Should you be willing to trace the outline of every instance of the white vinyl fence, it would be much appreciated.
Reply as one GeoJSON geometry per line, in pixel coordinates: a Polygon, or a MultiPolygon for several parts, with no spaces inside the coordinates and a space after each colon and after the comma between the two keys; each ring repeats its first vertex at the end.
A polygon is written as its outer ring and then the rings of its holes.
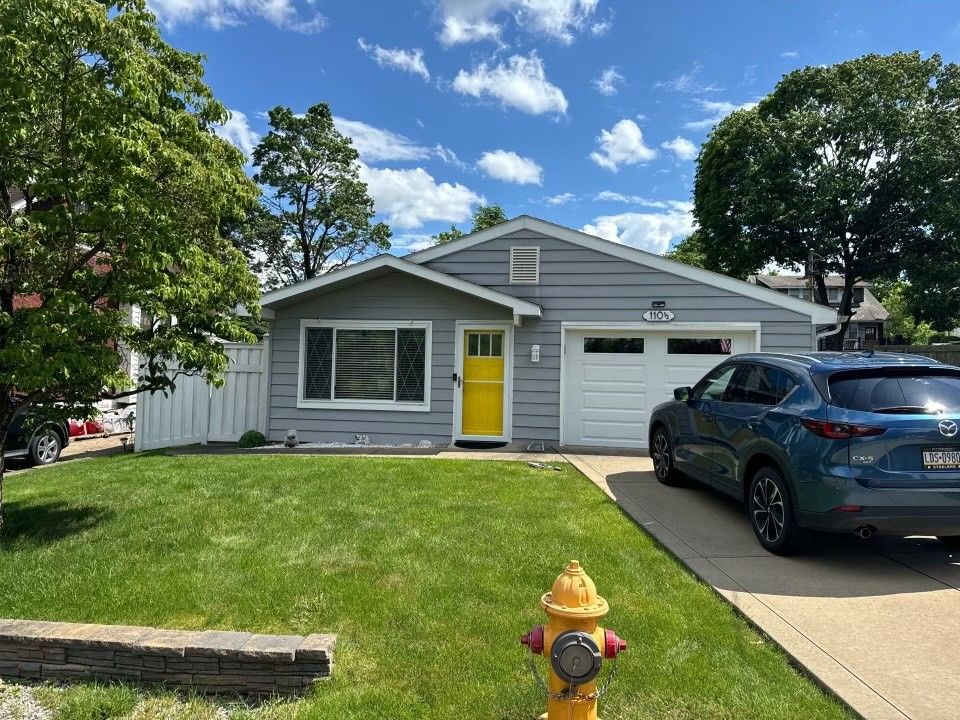
{"type": "Polygon", "coordinates": [[[196,376],[181,376],[176,379],[176,388],[165,397],[161,392],[138,394],[135,449],[139,451],[217,441],[229,442],[238,440],[243,433],[252,429],[265,433],[266,423],[267,364],[269,353],[269,341],[267,337],[262,344],[225,343],[224,347],[230,362],[222,387],[216,388],[196,376]]]}

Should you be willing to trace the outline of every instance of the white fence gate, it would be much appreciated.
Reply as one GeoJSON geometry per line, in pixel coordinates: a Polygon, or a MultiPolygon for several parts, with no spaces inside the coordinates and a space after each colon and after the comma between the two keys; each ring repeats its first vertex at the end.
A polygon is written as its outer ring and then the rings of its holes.
{"type": "Polygon", "coordinates": [[[138,394],[135,445],[137,451],[218,441],[228,442],[238,440],[243,433],[252,429],[266,432],[266,399],[268,376],[269,341],[266,337],[262,344],[225,343],[224,347],[230,362],[223,387],[215,388],[197,376],[182,376],[176,379],[176,388],[165,397],[162,393],[142,393],[138,394]]]}

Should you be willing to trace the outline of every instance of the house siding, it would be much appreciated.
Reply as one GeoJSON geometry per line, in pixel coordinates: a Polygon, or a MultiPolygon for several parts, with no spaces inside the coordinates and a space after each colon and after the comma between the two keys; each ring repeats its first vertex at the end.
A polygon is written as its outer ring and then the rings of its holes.
{"type": "Polygon", "coordinates": [[[526,318],[514,334],[513,440],[519,442],[536,440],[559,441],[561,322],[640,322],[642,313],[652,307],[652,300],[664,300],[679,322],[759,322],[761,326],[761,349],[765,351],[808,352],[815,346],[815,330],[805,315],[677,275],[657,270],[532,231],[523,230],[426,262],[423,266],[538,304],[543,308],[542,320],[526,318]],[[540,282],[536,285],[510,285],[508,279],[510,246],[540,246],[540,282]],[[530,345],[541,346],[541,362],[530,362],[530,345]]]}
{"type": "Polygon", "coordinates": [[[268,435],[271,440],[282,440],[288,428],[296,428],[301,442],[353,442],[356,434],[368,435],[372,443],[407,443],[427,440],[436,444],[448,444],[452,436],[453,389],[451,377],[454,371],[455,325],[456,320],[497,321],[512,320],[512,313],[507,309],[420,279],[394,272],[277,309],[271,331],[271,369],[268,435]],[[432,321],[431,399],[429,412],[297,408],[300,320],[321,318],[331,320],[432,321]]]}

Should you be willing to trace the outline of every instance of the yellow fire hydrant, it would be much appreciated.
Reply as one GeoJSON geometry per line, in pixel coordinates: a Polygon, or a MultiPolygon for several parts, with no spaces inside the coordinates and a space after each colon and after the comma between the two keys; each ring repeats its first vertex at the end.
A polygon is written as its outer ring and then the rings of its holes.
{"type": "Polygon", "coordinates": [[[549,658],[550,672],[546,687],[548,698],[547,712],[540,718],[550,720],[597,720],[597,702],[599,695],[596,679],[600,671],[603,659],[612,659],[627,648],[627,643],[612,630],[599,627],[598,622],[609,610],[607,601],[598,594],[594,583],[576,560],[572,560],[557,578],[550,591],[541,596],[541,604],[549,618],[547,626],[537,625],[521,637],[521,643],[529,647],[531,652],[549,658]]]}

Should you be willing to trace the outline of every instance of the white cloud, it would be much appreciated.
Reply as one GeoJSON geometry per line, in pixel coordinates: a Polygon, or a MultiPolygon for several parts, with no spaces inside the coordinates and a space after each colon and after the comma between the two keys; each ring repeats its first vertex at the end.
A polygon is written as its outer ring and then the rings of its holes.
{"type": "Polygon", "coordinates": [[[603,21],[598,21],[591,24],[589,28],[591,35],[598,37],[605,35],[609,31],[612,26],[612,22],[608,19],[603,21]]]}
{"type": "Polygon", "coordinates": [[[401,169],[373,168],[361,163],[360,168],[360,179],[367,184],[369,194],[373,198],[377,213],[385,216],[389,224],[402,229],[419,227],[430,221],[461,222],[470,217],[473,206],[486,203],[485,197],[458,183],[437,182],[424,168],[401,169]]]}
{"type": "Polygon", "coordinates": [[[691,70],[681,74],[669,80],[656,82],[653,88],[670,90],[675,92],[695,94],[702,94],[718,92],[723,89],[713,84],[705,83],[699,79],[702,69],[702,64],[698,62],[692,66],[691,70]]]}
{"type": "Polygon", "coordinates": [[[388,130],[375,127],[362,122],[334,116],[334,125],[339,132],[350,137],[362,160],[366,162],[417,160],[430,157],[432,153],[430,149],[419,144],[407,137],[388,130]]]}
{"type": "Polygon", "coordinates": [[[431,235],[422,233],[405,233],[391,236],[391,248],[409,253],[416,252],[431,247],[435,244],[431,235]]]}
{"type": "Polygon", "coordinates": [[[214,128],[216,134],[230,142],[243,152],[248,159],[251,155],[255,145],[259,142],[260,136],[250,128],[247,116],[239,110],[229,110],[230,116],[225,123],[214,128]]]}
{"type": "Polygon", "coordinates": [[[620,202],[620,203],[640,205],[646,207],[663,209],[670,207],[669,201],[662,201],[652,200],[636,195],[629,195],[613,191],[604,190],[597,193],[594,197],[594,201],[620,202]]]}
{"type": "Polygon", "coordinates": [[[423,58],[423,51],[418,48],[411,50],[396,48],[388,49],[375,44],[368,43],[362,37],[358,39],[358,46],[382,67],[391,67],[418,75],[426,81],[430,81],[430,74],[423,58]]]}
{"type": "MultiPolygon", "coordinates": [[[[149,0],[149,7],[165,25],[172,26],[184,22],[201,21],[210,27],[217,30],[242,24],[247,20],[253,18],[265,19],[280,28],[297,32],[310,33],[319,32],[326,24],[326,19],[318,13],[299,8],[294,0],[149,0]]],[[[309,6],[313,4],[312,0],[305,0],[304,5],[309,6]]]]}
{"type": "Polygon", "coordinates": [[[544,198],[545,203],[552,206],[557,206],[564,205],[576,200],[577,196],[574,194],[569,192],[566,192],[544,198]]]}
{"type": "Polygon", "coordinates": [[[594,85],[601,94],[609,96],[614,95],[620,90],[618,86],[624,82],[624,76],[618,72],[615,66],[610,66],[602,71],[600,75],[593,81],[594,85]]]}
{"type": "Polygon", "coordinates": [[[798,56],[798,52],[796,51],[785,51],[780,54],[781,57],[786,58],[797,58],[798,56]]]}
{"type": "Polygon", "coordinates": [[[708,129],[714,126],[728,115],[735,111],[747,109],[751,109],[757,106],[757,102],[749,102],[738,105],[727,101],[722,101],[700,100],[699,102],[703,111],[709,114],[707,117],[694,121],[685,122],[684,127],[688,129],[708,129]]]}
{"type": "Polygon", "coordinates": [[[697,155],[697,148],[695,144],[682,136],[678,136],[672,140],[661,143],[661,147],[673,152],[678,161],[687,161],[695,159],[697,155]]]}
{"type": "Polygon", "coordinates": [[[518,184],[542,184],[542,167],[532,159],[521,156],[514,152],[500,149],[493,151],[484,152],[477,163],[479,169],[492,178],[506,182],[518,184]]]}
{"type": "Polygon", "coordinates": [[[573,41],[575,33],[585,28],[596,34],[594,27],[603,23],[590,23],[598,5],[598,0],[438,0],[438,10],[443,24],[439,37],[442,43],[448,45],[486,40],[499,41],[503,21],[510,16],[518,26],[531,33],[546,36],[567,44],[573,41]]]}
{"type": "Polygon", "coordinates": [[[601,149],[590,154],[590,158],[599,166],[616,172],[623,165],[638,164],[649,162],[657,156],[657,151],[647,146],[644,142],[642,131],[634,121],[629,119],[621,119],[609,130],[602,130],[597,139],[601,149]]]}
{"type": "Polygon", "coordinates": [[[434,149],[434,154],[444,162],[453,165],[462,170],[467,170],[468,168],[467,164],[460,160],[454,151],[438,143],[434,149]]]}
{"type": "Polygon", "coordinates": [[[561,89],[550,83],[546,77],[542,61],[535,51],[526,56],[514,55],[508,59],[506,64],[501,62],[492,67],[484,62],[470,71],[460,69],[452,85],[457,92],[479,98],[486,96],[496,98],[504,105],[532,114],[540,114],[549,112],[566,113],[568,102],[561,89]]]}
{"type": "Polygon", "coordinates": [[[647,213],[632,212],[596,217],[594,222],[583,226],[583,232],[661,255],[667,250],[673,240],[678,240],[690,234],[695,229],[692,213],[693,203],[678,201],[670,201],[668,210],[663,212],[647,213]]]}

